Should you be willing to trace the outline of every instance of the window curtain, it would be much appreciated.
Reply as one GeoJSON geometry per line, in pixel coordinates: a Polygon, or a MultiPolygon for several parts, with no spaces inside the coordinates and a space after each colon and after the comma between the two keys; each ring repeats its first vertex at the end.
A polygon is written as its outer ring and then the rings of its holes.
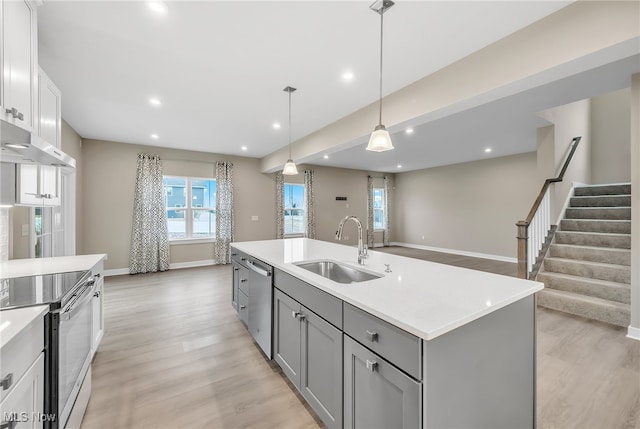
{"type": "Polygon", "coordinates": [[[388,205],[389,197],[389,180],[386,175],[384,178],[384,198],[383,202],[384,214],[384,227],[383,246],[390,246],[390,233],[389,210],[389,203],[388,205]]]}
{"type": "Polygon", "coordinates": [[[139,153],[137,159],[137,170],[134,201],[133,221],[130,256],[130,274],[164,271],[169,270],[169,251],[168,232],[162,171],[162,164],[159,156],[139,153]]]}
{"type": "Polygon", "coordinates": [[[305,202],[306,226],[306,237],[308,238],[315,239],[315,233],[316,235],[315,226],[314,201],[314,193],[313,188],[314,174],[313,170],[305,170],[304,173],[305,202]]]}
{"type": "Polygon", "coordinates": [[[217,264],[227,264],[231,262],[230,251],[230,245],[233,241],[233,164],[225,162],[216,162],[216,169],[216,236],[214,244],[214,262],[217,264]]]}
{"type": "Polygon", "coordinates": [[[284,236],[284,223],[283,219],[284,205],[284,177],[280,171],[276,173],[276,238],[281,240],[284,236]]]}
{"type": "Polygon", "coordinates": [[[367,220],[367,245],[370,249],[374,247],[374,227],[373,229],[374,220],[373,205],[374,207],[373,198],[374,177],[368,175],[367,182],[367,220]]]}

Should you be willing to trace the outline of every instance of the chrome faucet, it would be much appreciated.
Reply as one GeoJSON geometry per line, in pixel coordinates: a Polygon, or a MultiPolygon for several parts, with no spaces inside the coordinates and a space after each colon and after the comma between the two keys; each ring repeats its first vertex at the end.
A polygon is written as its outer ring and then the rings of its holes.
{"type": "Polygon", "coordinates": [[[358,230],[358,264],[364,265],[364,260],[367,256],[367,251],[363,243],[363,230],[362,225],[359,219],[355,216],[347,216],[343,219],[342,219],[339,225],[335,236],[336,240],[342,240],[342,233],[344,225],[348,220],[352,220],[356,223],[358,230]]]}

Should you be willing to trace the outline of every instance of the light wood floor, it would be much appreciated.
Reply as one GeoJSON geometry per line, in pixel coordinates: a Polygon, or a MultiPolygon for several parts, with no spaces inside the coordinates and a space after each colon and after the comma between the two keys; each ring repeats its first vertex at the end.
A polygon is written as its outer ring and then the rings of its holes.
{"type": "MultiPolygon", "coordinates": [[[[266,360],[234,313],[230,303],[231,266],[219,266],[177,270],[161,273],[105,278],[105,316],[106,332],[93,364],[93,391],[81,429],[128,428],[317,428],[322,426],[275,365],[266,360]]],[[[538,427],[587,429],[640,428],[640,342],[625,338],[625,329],[538,308],[538,427]]]]}

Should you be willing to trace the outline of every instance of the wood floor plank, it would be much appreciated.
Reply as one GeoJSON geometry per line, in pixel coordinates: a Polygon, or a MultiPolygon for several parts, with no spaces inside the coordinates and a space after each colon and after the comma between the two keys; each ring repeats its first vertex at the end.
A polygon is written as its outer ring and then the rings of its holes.
{"type": "MultiPolygon", "coordinates": [[[[307,429],[324,427],[276,365],[265,358],[231,308],[231,266],[217,266],[177,270],[161,273],[105,278],[105,334],[93,364],[93,391],[81,429],[126,428],[276,428],[307,429]]],[[[640,342],[625,338],[625,329],[539,307],[537,315],[538,428],[614,429],[621,428],[640,429],[640,342]]],[[[486,271],[511,272],[511,268],[498,261],[473,260],[455,255],[436,254],[437,262],[458,264],[486,271]]],[[[439,252],[427,252],[421,257],[427,259],[439,252]]]]}

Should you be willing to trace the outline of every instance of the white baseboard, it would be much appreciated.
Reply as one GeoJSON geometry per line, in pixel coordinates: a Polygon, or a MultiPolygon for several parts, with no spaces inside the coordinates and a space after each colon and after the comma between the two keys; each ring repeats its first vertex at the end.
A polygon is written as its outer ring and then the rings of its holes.
{"type": "MultiPolygon", "coordinates": [[[[177,269],[198,267],[214,265],[215,263],[213,259],[209,260],[192,261],[177,263],[171,263],[169,267],[171,269],[177,269]]],[[[119,275],[129,274],[130,272],[129,268],[121,268],[117,269],[104,270],[105,277],[119,275]]]]}
{"type": "Polygon", "coordinates": [[[513,257],[509,257],[498,255],[480,253],[457,250],[453,249],[441,248],[429,246],[419,245],[410,243],[392,242],[392,245],[412,248],[424,250],[434,251],[444,253],[448,253],[460,255],[494,260],[513,263],[517,263],[517,258],[513,257]]]}
{"type": "Polygon", "coordinates": [[[639,340],[640,342],[640,328],[629,326],[628,329],[627,337],[635,340],[639,340]]]}

